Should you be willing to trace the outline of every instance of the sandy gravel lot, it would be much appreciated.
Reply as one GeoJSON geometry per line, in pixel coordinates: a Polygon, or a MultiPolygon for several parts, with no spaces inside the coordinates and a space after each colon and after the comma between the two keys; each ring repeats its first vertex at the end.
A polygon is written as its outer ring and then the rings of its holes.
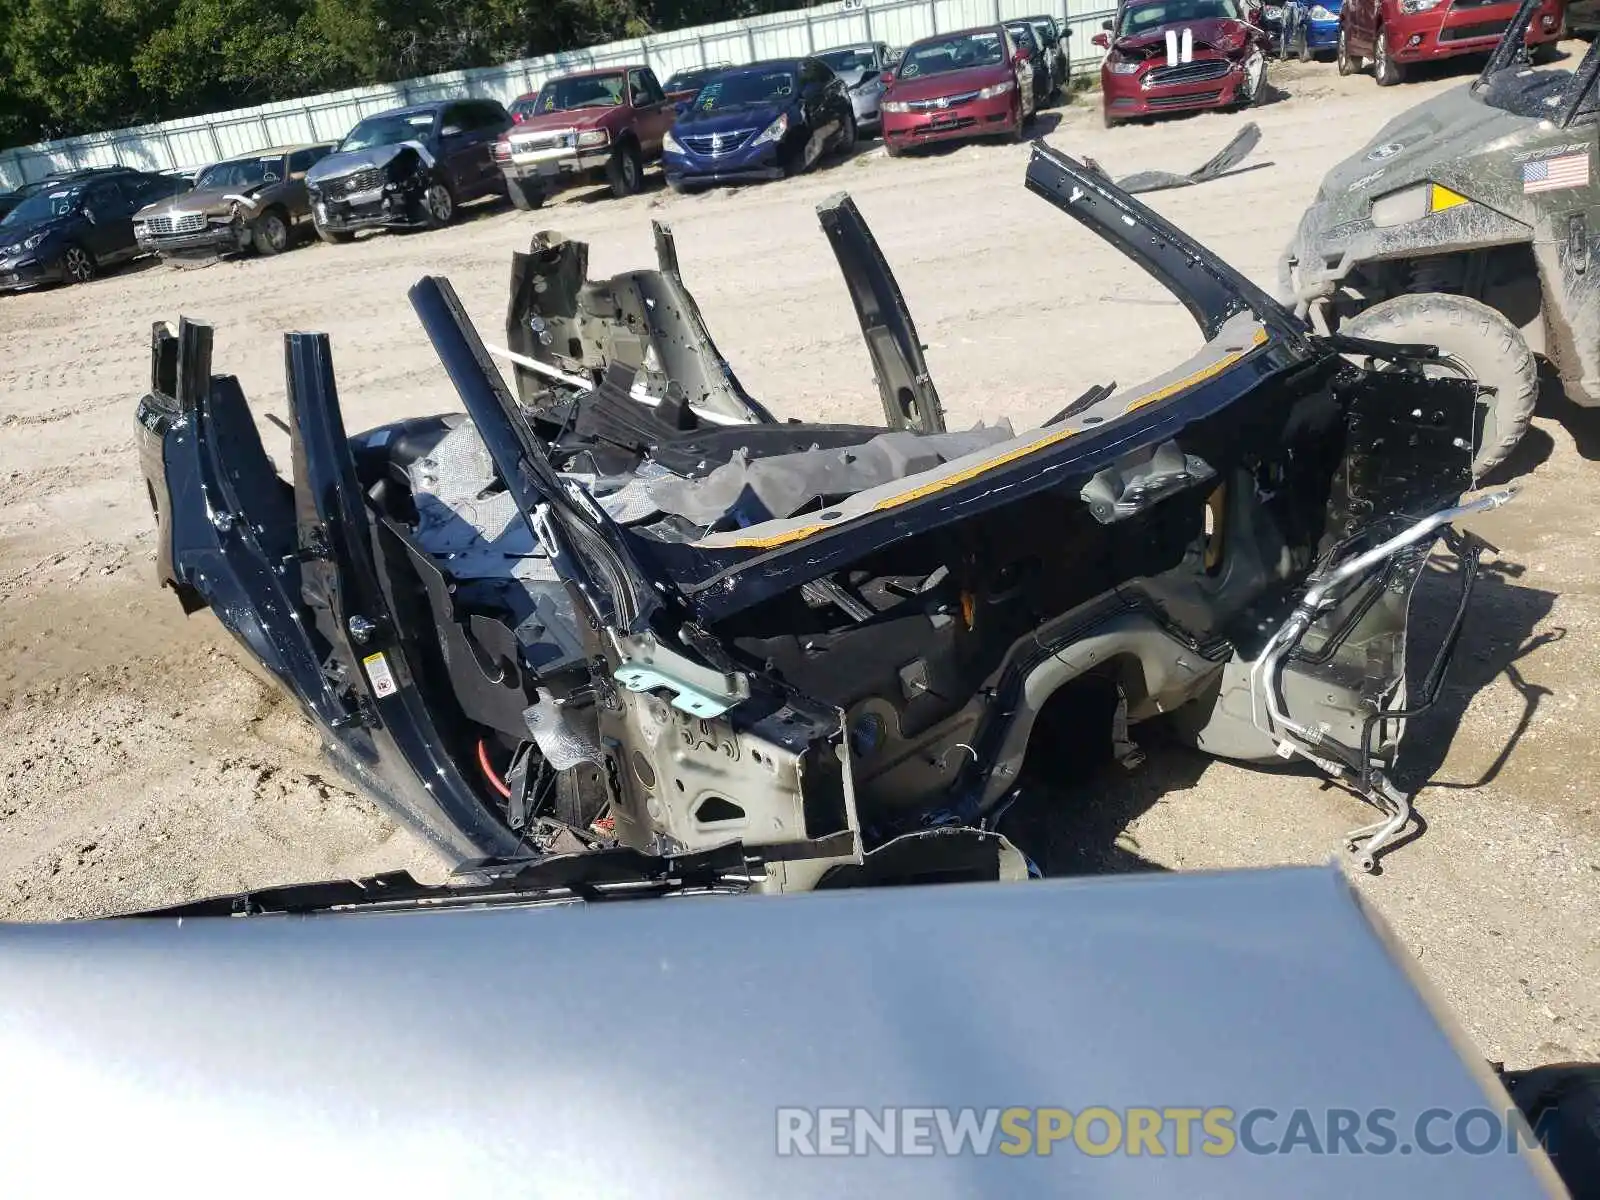
{"type": "MultiPolygon", "coordinates": [[[[1132,383],[1175,361],[1199,340],[1185,313],[1134,268],[1022,188],[1026,147],[971,146],[929,158],[889,160],[876,147],[837,167],[780,185],[678,198],[659,189],[622,203],[581,193],[534,215],[493,208],[437,235],[385,236],[192,272],[146,264],[85,287],[0,299],[0,867],[0,918],[41,919],[124,910],[255,885],[404,867],[437,872],[427,849],[332,776],[299,712],[236,665],[209,615],[187,620],[153,584],[152,524],[133,450],[133,405],[146,377],[149,323],[183,313],[216,322],[216,368],[237,374],[259,412],[283,412],[281,332],[302,328],[331,333],[347,419],[353,428],[456,404],[403,295],[422,272],[448,274],[485,331],[500,331],[509,253],[548,226],[590,240],[596,276],[651,263],[650,218],[673,221],[686,276],[745,384],[783,415],[872,421],[879,406],[854,318],[812,209],[826,195],[847,188],[871,223],[912,305],[953,424],[1001,416],[1036,421],[1096,380],[1132,383]]],[[[1357,881],[1485,1054],[1515,1064],[1600,1056],[1600,724],[1591,711],[1600,664],[1600,421],[1557,404],[1542,414],[1517,459],[1525,495],[1480,527],[1502,552],[1472,616],[1447,701],[1415,731],[1411,752],[1427,833],[1389,858],[1385,875],[1357,881]]],[[[1144,769],[1087,802],[1085,864],[1151,863],[1186,869],[1325,860],[1365,814],[1357,803],[1302,773],[1263,774],[1154,746],[1144,769]]],[[[1357,147],[1398,109],[1466,77],[1461,74],[1381,92],[1368,76],[1339,80],[1331,66],[1291,67],[1279,79],[1291,96],[1258,109],[1263,169],[1156,198],[1157,206],[1262,283],[1274,283],[1276,257],[1326,167],[1357,147]]],[[[1043,120],[1048,142],[1121,170],[1198,165],[1243,122],[1231,114],[1104,131],[1090,103],[1043,120]]],[[[288,439],[264,424],[269,450],[282,454],[288,439]]]]}

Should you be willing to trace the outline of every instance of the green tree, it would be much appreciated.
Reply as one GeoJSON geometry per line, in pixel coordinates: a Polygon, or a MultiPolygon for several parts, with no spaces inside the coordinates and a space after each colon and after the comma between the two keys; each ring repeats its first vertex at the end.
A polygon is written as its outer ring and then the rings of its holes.
{"type": "Polygon", "coordinates": [[[18,106],[35,113],[41,127],[35,132],[48,136],[130,125],[157,118],[161,106],[139,84],[132,67],[132,51],[166,23],[171,13],[171,0],[14,0],[3,34],[4,56],[8,66],[5,107],[18,106]]]}
{"type": "Polygon", "coordinates": [[[318,31],[313,15],[298,0],[178,0],[171,23],[153,32],[131,57],[137,83],[167,111],[196,112],[246,106],[351,82],[356,78],[342,68],[318,31]]]}

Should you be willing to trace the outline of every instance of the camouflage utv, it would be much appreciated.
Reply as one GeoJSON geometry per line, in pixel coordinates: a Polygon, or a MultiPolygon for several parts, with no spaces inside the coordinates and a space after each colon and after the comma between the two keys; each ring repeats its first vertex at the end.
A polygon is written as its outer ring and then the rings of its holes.
{"type": "Polygon", "coordinates": [[[1436,346],[1439,357],[1400,368],[1472,376],[1482,387],[1473,472],[1480,476],[1505,458],[1526,429],[1538,395],[1538,355],[1548,359],[1573,403],[1600,406],[1600,186],[1596,179],[1596,78],[1600,71],[1600,42],[1591,45],[1575,71],[1529,68],[1523,36],[1540,0],[1525,0],[1478,79],[1412,108],[1385,126],[1366,147],[1328,173],[1280,265],[1281,286],[1300,314],[1326,330],[1370,340],[1436,346]]]}

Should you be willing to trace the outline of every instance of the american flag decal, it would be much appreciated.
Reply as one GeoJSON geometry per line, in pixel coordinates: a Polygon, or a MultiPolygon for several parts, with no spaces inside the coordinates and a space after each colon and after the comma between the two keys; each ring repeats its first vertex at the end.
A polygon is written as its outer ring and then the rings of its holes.
{"type": "Polygon", "coordinates": [[[1522,168],[1523,193],[1527,194],[1587,186],[1590,176],[1588,153],[1578,153],[1523,163],[1522,168]]]}

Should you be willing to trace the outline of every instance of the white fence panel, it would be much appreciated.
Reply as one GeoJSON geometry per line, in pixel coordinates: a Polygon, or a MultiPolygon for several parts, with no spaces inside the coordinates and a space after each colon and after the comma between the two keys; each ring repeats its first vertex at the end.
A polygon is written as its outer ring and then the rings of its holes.
{"type": "Polygon", "coordinates": [[[879,41],[900,47],[925,36],[1037,13],[1048,13],[1069,24],[1075,35],[1069,44],[1075,74],[1097,71],[1100,55],[1089,40],[1113,9],[1116,0],[842,0],[838,3],[709,25],[485,68],[338,92],[150,126],[106,132],[0,151],[0,187],[14,187],[57,170],[120,164],[146,169],[191,168],[272,145],[339,139],[362,117],[402,105],[469,96],[493,98],[505,103],[536,89],[549,77],[568,71],[641,62],[649,64],[663,80],[677,70],[720,61],[742,63],[761,58],[798,56],[858,42],[879,41]]]}

